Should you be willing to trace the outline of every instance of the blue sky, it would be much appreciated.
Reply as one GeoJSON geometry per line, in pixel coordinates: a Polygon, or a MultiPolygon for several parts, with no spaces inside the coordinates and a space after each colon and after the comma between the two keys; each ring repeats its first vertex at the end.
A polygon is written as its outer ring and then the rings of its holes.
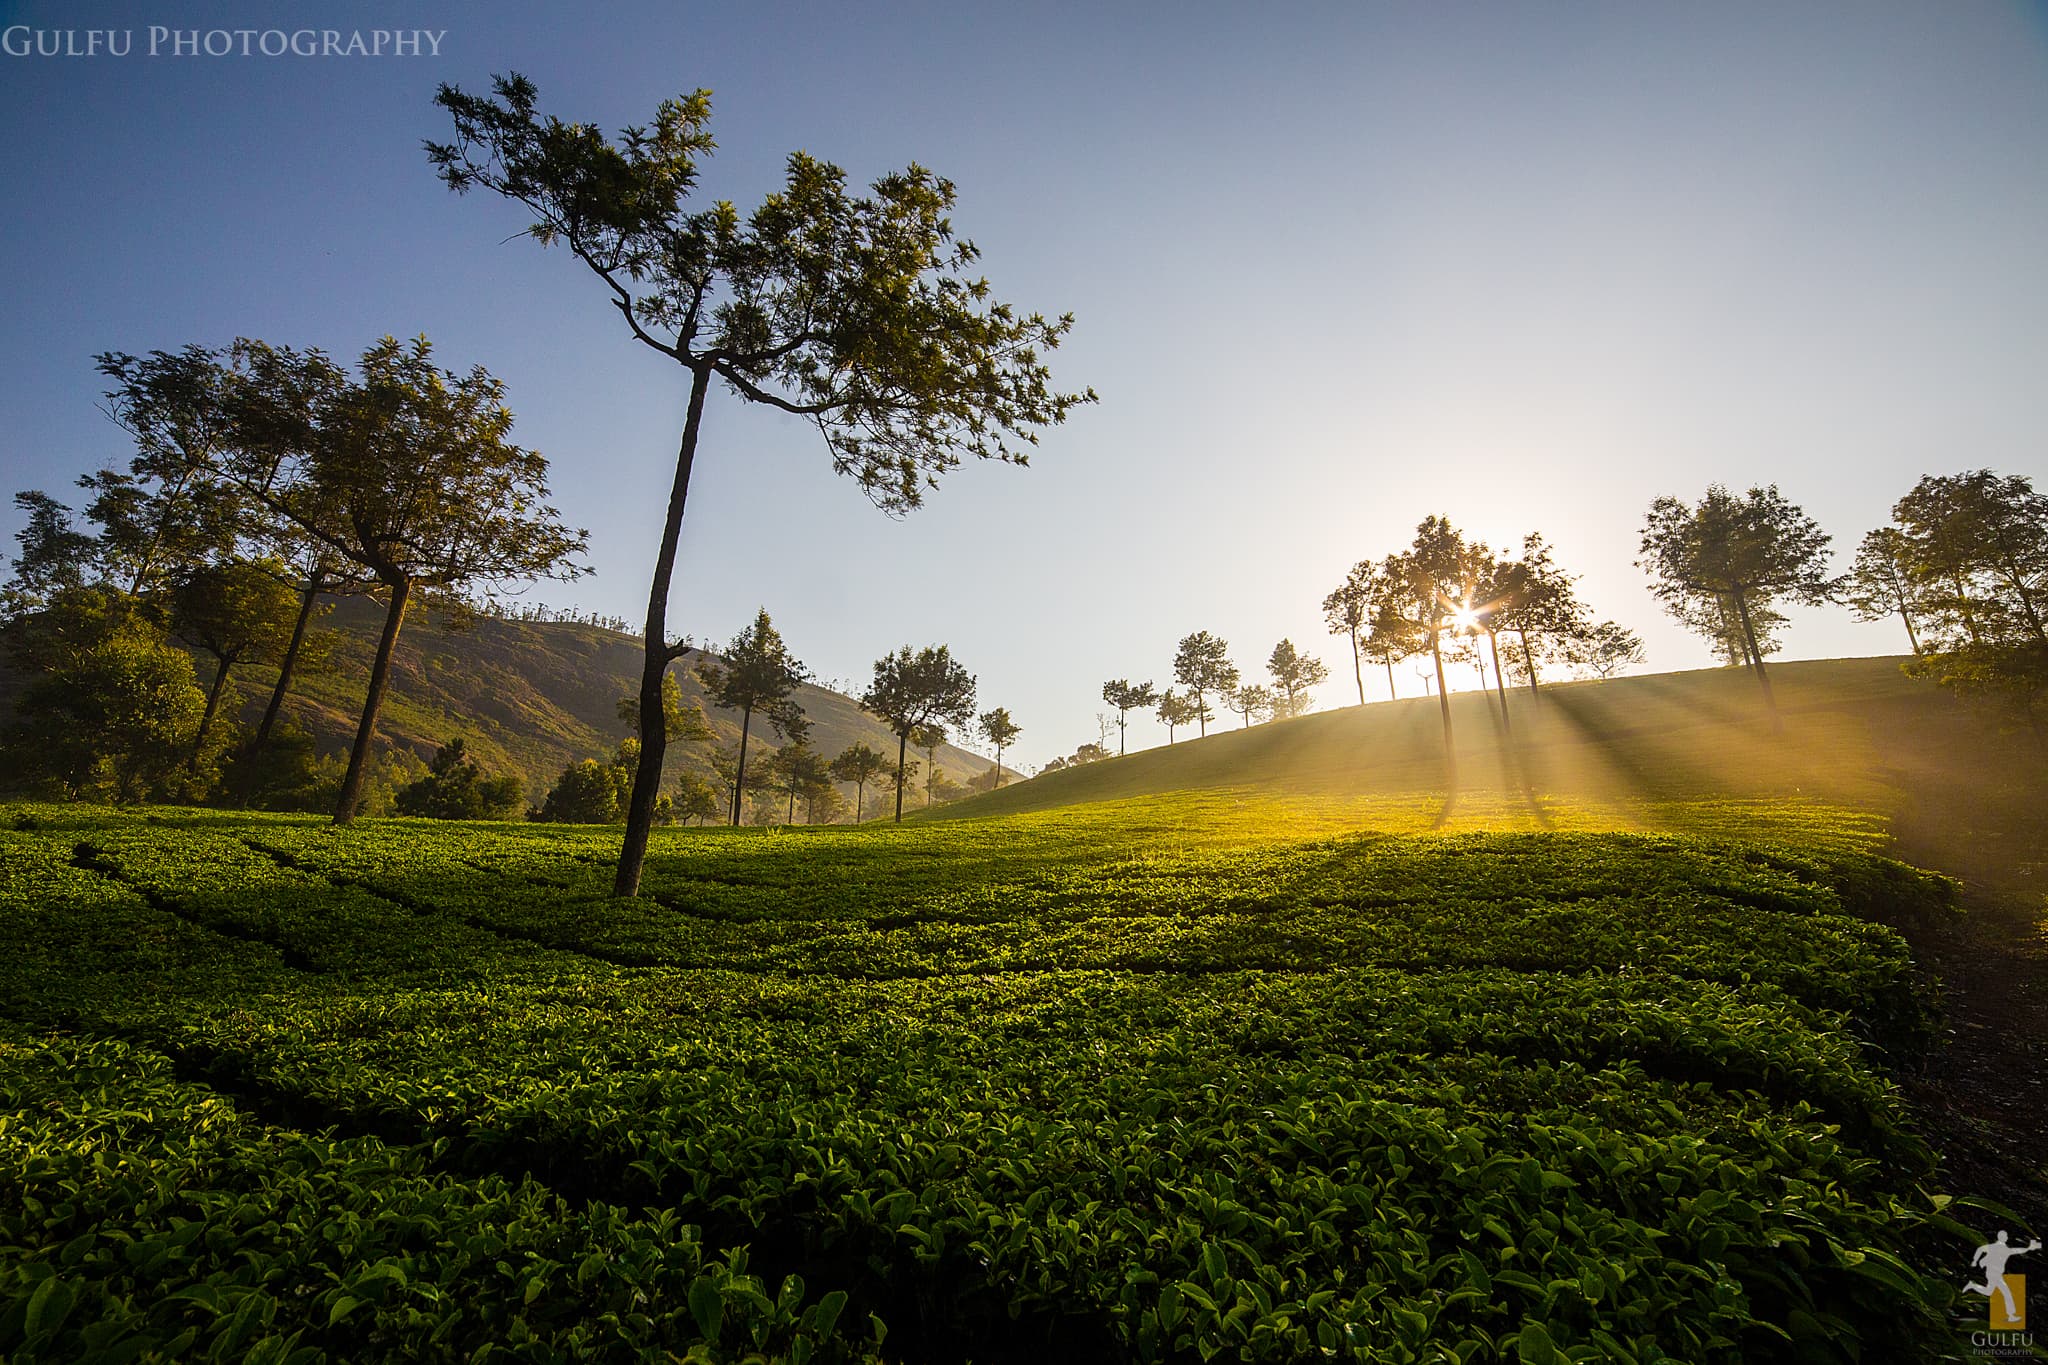
{"type": "MultiPolygon", "coordinates": [[[[1103,398],[1048,435],[1029,468],[964,467],[907,520],[872,511],[802,423],[714,397],[686,523],[671,629],[720,642],[764,606],[819,675],[858,682],[894,646],[944,641],[1023,726],[1027,766],[1093,737],[1103,678],[1165,678],[1179,636],[1211,629],[1253,670],[1283,635],[1331,660],[1325,705],[1344,703],[1349,668],[1318,607],[1352,562],[1398,549],[1435,512],[1502,546],[1543,530],[1595,608],[1644,634],[1653,670],[1706,665],[1707,649],[1663,617],[1632,561],[1643,510],[1655,495],[1774,481],[1834,533],[1842,557],[1920,475],[1984,466],[2048,480],[2048,19],[2039,5],[809,4],[471,5],[277,4],[117,5],[0,3],[4,25],[133,31],[129,57],[0,57],[0,262],[0,438],[9,488],[51,488],[126,452],[99,412],[91,355],[255,336],[351,356],[382,334],[427,333],[445,365],[482,364],[507,382],[521,440],[553,458],[558,505],[592,536],[593,578],[532,595],[639,620],[683,402],[675,367],[635,346],[572,259],[511,238],[523,221],[501,200],[450,195],[428,171],[419,141],[446,133],[432,91],[517,68],[538,82],[544,110],[617,128],[682,90],[711,88],[718,150],[701,188],[749,206],[801,147],[867,180],[915,159],[950,177],[999,296],[1079,320],[1055,374],[1103,398]],[[150,28],[444,29],[439,56],[376,59],[146,56],[150,28]]],[[[1904,632],[1832,611],[1795,611],[1788,658],[1897,652],[1904,632]]]]}

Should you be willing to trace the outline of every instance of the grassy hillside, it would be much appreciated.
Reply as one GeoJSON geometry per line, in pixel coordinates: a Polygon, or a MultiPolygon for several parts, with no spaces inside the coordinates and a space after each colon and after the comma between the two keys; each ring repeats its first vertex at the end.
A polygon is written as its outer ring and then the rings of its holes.
{"type": "MultiPolygon", "coordinates": [[[[637,638],[587,624],[479,619],[463,630],[449,631],[433,612],[409,614],[378,728],[382,740],[429,758],[442,742],[461,735],[488,769],[521,773],[529,801],[537,804],[566,763],[609,753],[627,732],[616,714],[619,699],[636,693],[643,654],[637,638]]],[[[339,751],[352,739],[383,612],[368,599],[344,599],[324,624],[336,631],[336,646],[329,666],[299,681],[286,713],[316,735],[324,748],[339,751]]],[[[894,754],[895,742],[884,726],[844,695],[806,685],[797,696],[813,724],[812,745],[829,756],[860,740],[894,754]]],[[[242,718],[251,727],[259,719],[276,673],[256,667],[236,677],[242,718]]],[[[986,758],[947,745],[939,753],[939,767],[957,782],[993,766],[986,758]]],[[[707,717],[722,741],[737,740],[740,716],[706,706],[707,717]]],[[[704,745],[681,745],[672,754],[671,765],[708,772],[704,745]]],[[[694,652],[675,667],[687,701],[706,700],[691,668],[694,652]]],[[[776,744],[773,734],[757,723],[750,744],[776,744]]],[[[209,660],[200,661],[202,682],[211,677],[209,660]]]]}
{"type": "Polygon", "coordinates": [[[1380,827],[1397,808],[1405,829],[1659,828],[1667,804],[1742,798],[1815,801],[1870,812],[1887,824],[1903,856],[2006,892],[2036,896],[2048,889],[2048,761],[2030,735],[2002,732],[1992,717],[1902,673],[1897,658],[1782,663],[1771,669],[1785,726],[1771,727],[1752,675],[1725,669],[1548,686],[1533,700],[1525,687],[1508,695],[1512,740],[1503,734],[1497,700],[1465,692],[1451,698],[1458,757],[1454,779],[1443,764],[1438,702],[1430,697],[1352,707],[1244,729],[1212,727],[1211,735],[1033,779],[948,806],[936,818],[1007,814],[1189,790],[1236,789],[1267,795],[1369,800],[1380,827]]]}

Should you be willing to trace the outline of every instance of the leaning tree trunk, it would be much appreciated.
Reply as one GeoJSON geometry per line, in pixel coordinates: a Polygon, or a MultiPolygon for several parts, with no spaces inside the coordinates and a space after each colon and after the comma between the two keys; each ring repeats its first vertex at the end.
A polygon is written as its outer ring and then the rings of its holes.
{"type": "Polygon", "coordinates": [[[1390,654],[1384,660],[1389,683],[1390,695],[1390,700],[1398,699],[1398,693],[1390,654]]]}
{"type": "Polygon", "coordinates": [[[303,591],[300,609],[287,649],[280,663],[280,672],[256,734],[249,747],[248,754],[252,757],[263,750],[279,716],[291,683],[317,601],[324,585],[324,578],[316,573],[303,591]]]}
{"type": "Polygon", "coordinates": [[[644,638],[644,656],[639,699],[640,748],[628,805],[626,829],[613,890],[618,897],[636,897],[654,817],[667,741],[662,682],[672,659],[665,635],[668,599],[710,371],[705,367],[695,370],[661,542],[650,590],[644,638]]]}
{"type": "Polygon", "coordinates": [[[1365,696],[1363,691],[1361,649],[1356,627],[1350,629],[1350,637],[1353,651],[1354,663],[1354,673],[1360,705],[1365,705],[1365,696]]]}
{"type": "Polygon", "coordinates": [[[1524,655],[1525,663],[1529,676],[1529,684],[1532,697],[1538,697],[1538,686],[1537,671],[1535,666],[1526,628],[1518,628],[1518,634],[1524,655]]]}
{"type": "Polygon", "coordinates": [[[1912,616],[1906,606],[1902,604],[1900,608],[1901,617],[1909,636],[1909,643],[1916,658],[1921,657],[1923,653],[1912,616]]]}
{"type": "Polygon", "coordinates": [[[210,688],[194,741],[189,764],[191,770],[196,773],[227,682],[233,661],[224,655],[218,661],[217,675],[210,688]]]}
{"type": "Polygon", "coordinates": [[[1782,718],[1777,708],[1773,691],[1754,631],[1745,593],[1738,590],[1734,598],[1746,648],[1750,656],[1775,728],[1782,728],[1782,718]]]}
{"type": "Polygon", "coordinates": [[[1504,674],[1502,670],[1496,634],[1489,630],[1488,637],[1495,675],[1496,689],[1499,697],[1503,721],[1504,730],[1511,738],[1512,730],[1508,712],[1508,700],[1504,684],[1504,674]]]}
{"type": "Polygon", "coordinates": [[[412,584],[410,578],[402,578],[391,586],[391,599],[372,670],[364,708],[343,781],[334,819],[335,824],[347,824],[355,817],[381,702],[388,682],[390,669],[412,584]]]}

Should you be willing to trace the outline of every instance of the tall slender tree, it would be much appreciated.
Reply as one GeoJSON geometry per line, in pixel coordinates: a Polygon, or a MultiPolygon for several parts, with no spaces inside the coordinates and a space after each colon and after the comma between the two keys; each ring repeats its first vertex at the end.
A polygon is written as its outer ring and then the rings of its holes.
{"type": "Polygon", "coordinates": [[[973,714],[977,680],[953,659],[944,644],[913,651],[908,645],[875,662],[872,682],[861,698],[861,706],[884,721],[898,738],[895,819],[900,823],[908,746],[914,732],[937,726],[942,740],[944,724],[966,725],[973,714]]]}
{"type": "Polygon", "coordinates": [[[1004,751],[1021,733],[1021,727],[1014,722],[1007,709],[999,707],[984,713],[978,719],[978,729],[983,738],[994,747],[996,755],[995,779],[994,786],[1000,788],[1002,775],[1001,759],[1004,751]]]}
{"type": "Polygon", "coordinates": [[[1350,643],[1359,705],[1365,704],[1362,676],[1363,637],[1371,622],[1374,603],[1379,592],[1376,580],[1378,569],[1371,561],[1360,561],[1351,570],[1342,584],[1323,598],[1324,619],[1330,633],[1347,635],[1350,643]]]}
{"type": "Polygon", "coordinates": [[[1103,701],[1116,708],[1119,737],[1119,757],[1124,754],[1124,740],[1127,711],[1152,706],[1158,698],[1151,681],[1135,684],[1123,679],[1105,681],[1102,691],[1103,701]]]}
{"type": "Polygon", "coordinates": [[[1836,584],[1827,574],[1828,535],[1800,509],[1782,497],[1775,486],[1751,489],[1740,498],[1716,483],[1696,505],[1669,496],[1657,498],[1646,515],[1638,564],[1653,576],[1653,591],[1681,621],[1705,602],[1725,604],[1736,624],[1775,725],[1778,713],[1759,638],[1757,612],[1783,600],[1815,605],[1831,600],[1836,584]]]}
{"type": "Polygon", "coordinates": [[[721,659],[708,653],[701,656],[695,670],[715,705],[741,713],[742,727],[736,762],[730,824],[739,826],[751,721],[759,710],[786,740],[799,741],[805,731],[801,709],[792,699],[797,688],[809,677],[808,671],[791,653],[764,608],[758,609],[755,621],[732,640],[721,659]]]}
{"type": "MultiPolygon", "coordinates": [[[[853,476],[872,500],[893,513],[916,507],[937,477],[967,456],[1022,464],[1041,427],[1057,424],[1094,394],[1056,391],[1042,356],[1058,346],[1073,324],[999,303],[973,268],[979,252],[951,228],[955,186],[918,165],[881,178],[864,197],[848,194],[844,172],[799,152],[788,159],[783,187],[744,219],[728,201],[691,209],[701,159],[712,149],[707,90],[663,102],[650,126],[627,129],[614,144],[593,125],[540,116],[534,84],[513,73],[495,79],[489,98],[442,85],[436,101],[454,120],[451,141],[427,144],[429,159],[455,192],[483,187],[525,207],[536,243],[564,246],[596,276],[633,339],[680,366],[689,396],[647,609],[642,697],[651,717],[659,706],[658,678],[675,652],[666,635],[669,592],[706,397],[715,378],[746,402],[773,407],[816,423],[838,472],[853,476]]],[[[636,894],[660,771],[659,744],[642,752],[614,891],[636,894]]]]}

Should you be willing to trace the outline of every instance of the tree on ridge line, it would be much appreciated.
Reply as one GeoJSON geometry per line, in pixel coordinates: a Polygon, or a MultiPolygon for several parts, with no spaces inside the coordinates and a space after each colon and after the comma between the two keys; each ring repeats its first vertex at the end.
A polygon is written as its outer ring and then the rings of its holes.
{"type": "Polygon", "coordinates": [[[489,98],[443,84],[435,100],[454,120],[452,141],[426,144],[429,158],[452,190],[490,189],[532,213],[528,234],[543,246],[561,243],[598,278],[634,340],[671,359],[689,376],[689,396],[648,604],[641,696],[650,738],[641,753],[613,892],[636,895],[660,776],[659,678],[675,654],[666,634],[668,598],[706,396],[714,376],[741,398],[812,420],[827,444],[835,472],[851,475],[885,511],[906,512],[963,455],[1022,464],[1039,428],[1057,424],[1094,394],[1057,392],[1041,355],[1056,348],[1072,326],[1071,314],[1050,320],[994,300],[988,282],[969,273],[980,253],[952,230],[955,186],[916,164],[875,181],[867,197],[849,196],[842,170],[798,152],[788,157],[784,186],[744,219],[729,202],[688,210],[700,158],[711,150],[708,91],[662,102],[651,126],[625,130],[615,146],[595,126],[539,116],[535,86],[517,73],[495,78],[489,98]]]}

